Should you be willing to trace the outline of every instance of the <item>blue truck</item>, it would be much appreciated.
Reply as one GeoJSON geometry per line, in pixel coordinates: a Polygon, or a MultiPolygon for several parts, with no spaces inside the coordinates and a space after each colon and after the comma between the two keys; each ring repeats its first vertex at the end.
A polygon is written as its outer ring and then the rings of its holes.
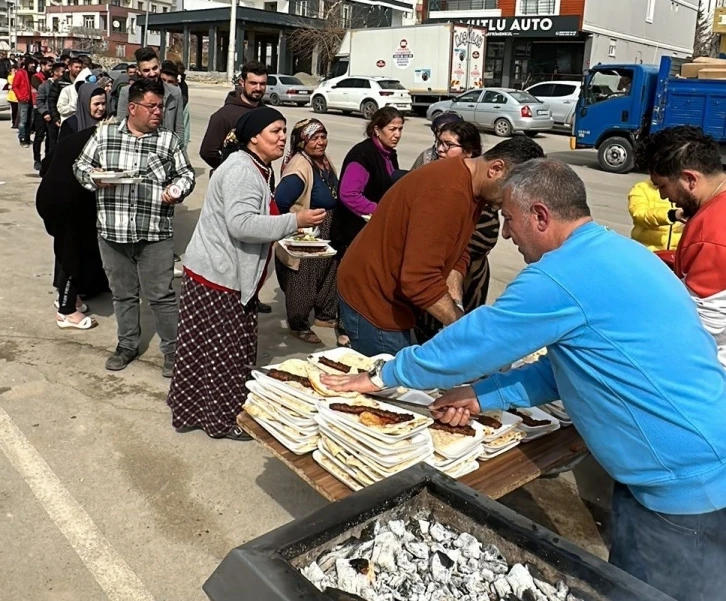
{"type": "Polygon", "coordinates": [[[720,143],[726,142],[726,81],[682,78],[679,74],[684,61],[663,56],[660,66],[637,64],[624,65],[602,64],[592,68],[587,72],[575,112],[571,149],[597,149],[600,167],[610,173],[627,173],[635,167],[634,148],[642,138],[666,128],[681,125],[691,125],[700,127],[720,143]]]}

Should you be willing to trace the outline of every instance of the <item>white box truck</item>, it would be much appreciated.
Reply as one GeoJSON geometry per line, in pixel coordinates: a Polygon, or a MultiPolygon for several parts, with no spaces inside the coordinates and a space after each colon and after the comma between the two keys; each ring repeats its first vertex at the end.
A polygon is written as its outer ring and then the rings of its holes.
{"type": "Polygon", "coordinates": [[[411,94],[414,107],[420,109],[440,100],[448,99],[469,89],[483,87],[486,33],[484,28],[452,23],[444,23],[391,28],[375,28],[351,30],[346,32],[329,77],[345,75],[356,76],[382,76],[398,80],[411,94]]]}

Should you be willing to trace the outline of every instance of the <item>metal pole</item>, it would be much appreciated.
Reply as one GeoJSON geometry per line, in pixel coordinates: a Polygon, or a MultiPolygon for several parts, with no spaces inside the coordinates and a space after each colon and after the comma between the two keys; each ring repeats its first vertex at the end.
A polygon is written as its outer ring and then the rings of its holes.
{"type": "Polygon", "coordinates": [[[230,14],[230,29],[228,50],[227,63],[227,82],[232,85],[233,82],[235,66],[237,15],[237,0],[232,0],[230,14]]]}
{"type": "Polygon", "coordinates": [[[143,47],[147,46],[148,30],[148,20],[149,16],[150,0],[148,0],[146,4],[146,12],[145,27],[143,41],[143,47]]]}

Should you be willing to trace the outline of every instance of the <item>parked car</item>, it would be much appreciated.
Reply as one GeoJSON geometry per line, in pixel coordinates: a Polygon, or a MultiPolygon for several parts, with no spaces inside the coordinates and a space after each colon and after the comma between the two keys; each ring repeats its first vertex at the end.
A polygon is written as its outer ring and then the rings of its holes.
{"type": "Polygon", "coordinates": [[[269,74],[267,80],[267,88],[264,96],[263,101],[276,106],[286,103],[295,104],[299,106],[307,105],[314,90],[314,86],[307,86],[299,79],[293,76],[277,74],[269,74]]]}
{"type": "Polygon", "coordinates": [[[554,121],[556,127],[562,127],[571,128],[575,109],[578,101],[582,84],[578,81],[557,81],[555,82],[544,82],[528,87],[525,91],[529,93],[538,99],[550,105],[554,121]]]}
{"type": "Polygon", "coordinates": [[[314,90],[311,102],[313,109],[316,113],[324,113],[331,109],[341,110],[345,114],[359,112],[368,120],[380,108],[387,106],[393,106],[405,113],[410,112],[412,107],[411,97],[408,91],[398,80],[381,77],[356,76],[358,77],[341,76],[324,81],[314,90]]]}
{"type": "Polygon", "coordinates": [[[123,71],[125,72],[129,64],[129,63],[122,62],[112,67],[111,71],[123,71]]]}
{"type": "Polygon", "coordinates": [[[7,80],[0,78],[0,112],[9,111],[11,108],[7,98],[8,94],[9,86],[7,80]]]}
{"type": "Polygon", "coordinates": [[[550,106],[540,101],[527,92],[504,88],[486,88],[468,91],[452,100],[441,101],[431,105],[427,111],[427,117],[430,121],[443,112],[450,111],[457,113],[465,119],[484,129],[492,129],[497,136],[508,137],[519,130],[532,137],[541,132],[552,130],[554,123],[550,106]]]}

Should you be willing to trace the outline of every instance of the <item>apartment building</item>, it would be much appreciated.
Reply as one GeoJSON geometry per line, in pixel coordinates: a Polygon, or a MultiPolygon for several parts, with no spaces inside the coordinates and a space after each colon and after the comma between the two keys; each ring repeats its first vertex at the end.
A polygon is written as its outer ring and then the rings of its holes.
{"type": "Polygon", "coordinates": [[[559,79],[580,79],[584,70],[596,63],[632,62],[655,63],[665,54],[681,57],[689,55],[693,48],[698,0],[422,0],[419,9],[421,22],[461,22],[483,27],[487,30],[485,77],[488,86],[525,87],[542,80],[559,79]]]}
{"type": "MultiPolygon", "coordinates": [[[[128,57],[144,43],[142,26],[147,14],[167,12],[173,10],[173,0],[112,0],[108,3],[97,0],[18,0],[15,32],[17,37],[17,46],[20,50],[33,52],[39,51],[60,53],[64,49],[73,49],[116,56],[120,58],[128,57]]],[[[159,34],[151,32],[146,37],[146,44],[159,47],[159,34]]]]}
{"type": "Polygon", "coordinates": [[[0,50],[8,50],[12,47],[11,40],[10,29],[13,9],[13,3],[6,0],[0,0],[0,50]]]}

